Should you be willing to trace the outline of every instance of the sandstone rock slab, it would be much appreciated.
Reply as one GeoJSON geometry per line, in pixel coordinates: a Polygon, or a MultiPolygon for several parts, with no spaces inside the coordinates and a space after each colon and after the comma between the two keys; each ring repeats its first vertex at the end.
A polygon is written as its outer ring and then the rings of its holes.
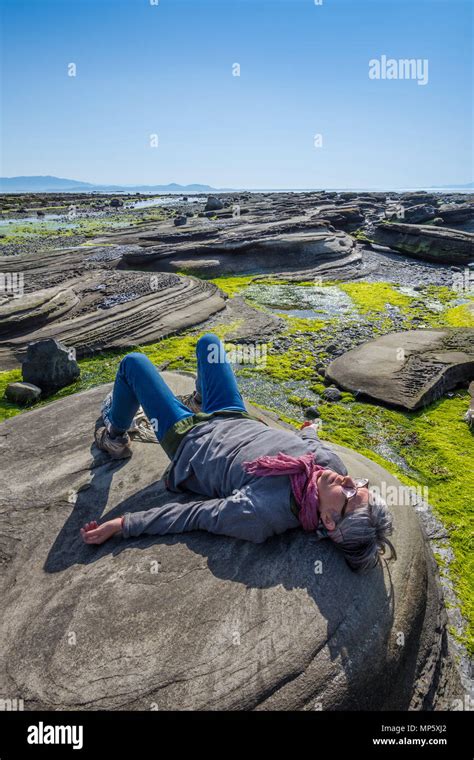
{"type": "Polygon", "coordinates": [[[414,410],[429,404],[460,383],[474,378],[474,328],[419,330],[391,333],[363,344],[335,359],[326,370],[326,378],[344,389],[389,405],[409,410],[414,410]]]}
{"type": "MultiPolygon", "coordinates": [[[[134,456],[126,464],[111,461],[92,444],[100,403],[110,386],[103,386],[18,416],[0,425],[0,543],[2,615],[0,619],[0,698],[23,698],[26,710],[150,710],[153,704],[160,710],[252,710],[427,709],[441,707],[461,691],[446,645],[446,618],[434,565],[415,511],[394,505],[394,539],[399,559],[362,577],[352,573],[334,547],[295,530],[258,545],[198,532],[169,537],[115,538],[100,547],[87,546],[80,540],[79,529],[85,521],[114,517],[128,510],[142,510],[170,500],[160,478],[168,462],[157,444],[135,442],[134,456]],[[324,573],[315,574],[315,560],[322,560],[324,573]],[[406,645],[400,646],[397,637],[402,630],[406,645]]],[[[379,466],[349,449],[335,447],[353,475],[397,486],[397,481],[379,466]]],[[[163,373],[176,393],[187,393],[195,382],[190,376],[163,373]]],[[[267,416],[270,425],[280,425],[274,414],[267,416]]]]}
{"type": "MultiPolygon", "coordinates": [[[[52,265],[39,271],[33,268],[27,278],[33,290],[20,298],[11,299],[0,306],[0,371],[17,367],[24,358],[28,344],[34,341],[55,338],[74,348],[78,358],[113,348],[125,348],[153,341],[182,329],[199,323],[224,308],[227,297],[212,283],[173,274],[111,271],[94,267],[78,272],[74,277],[72,272],[55,272],[52,265]],[[43,278],[55,278],[55,274],[59,275],[58,282],[49,288],[35,289],[35,275],[43,283],[43,278]]],[[[11,260],[7,265],[14,267],[19,265],[11,260]]]]}

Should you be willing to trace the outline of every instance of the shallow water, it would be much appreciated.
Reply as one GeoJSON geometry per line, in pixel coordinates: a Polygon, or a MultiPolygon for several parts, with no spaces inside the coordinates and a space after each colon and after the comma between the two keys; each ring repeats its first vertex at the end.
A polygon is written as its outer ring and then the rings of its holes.
{"type": "MultiPolygon", "coordinates": [[[[48,229],[54,229],[59,226],[70,227],[77,223],[77,217],[69,219],[66,214],[52,214],[45,214],[43,217],[18,215],[7,219],[0,219],[0,227],[7,227],[7,233],[9,226],[16,225],[30,224],[37,225],[48,224],[48,229]]],[[[33,228],[32,233],[35,231],[33,228]]]]}
{"type": "Polygon", "coordinates": [[[265,285],[253,284],[244,290],[244,296],[258,304],[266,307],[273,313],[284,313],[290,316],[321,320],[328,320],[338,316],[344,317],[355,316],[356,311],[351,299],[347,294],[336,286],[321,287],[317,286],[298,286],[290,284],[272,285],[265,285]]]}
{"type": "Polygon", "coordinates": [[[157,206],[165,206],[174,205],[180,203],[201,203],[203,199],[197,196],[175,194],[173,195],[150,199],[140,200],[131,202],[126,202],[125,207],[128,208],[143,208],[157,206]],[[184,201],[182,200],[184,196],[188,197],[188,201],[184,201]]]}
{"type": "Polygon", "coordinates": [[[252,375],[241,375],[236,371],[239,389],[242,395],[257,404],[273,410],[283,416],[304,420],[303,411],[301,407],[288,401],[288,395],[300,395],[317,403],[319,397],[308,389],[307,381],[294,381],[280,382],[274,381],[257,371],[252,375]]]}

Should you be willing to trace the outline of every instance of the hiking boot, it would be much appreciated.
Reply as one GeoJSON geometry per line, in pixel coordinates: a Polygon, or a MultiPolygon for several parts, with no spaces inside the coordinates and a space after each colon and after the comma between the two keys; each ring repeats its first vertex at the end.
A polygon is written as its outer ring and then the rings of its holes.
{"type": "Polygon", "coordinates": [[[131,457],[132,455],[131,443],[129,435],[125,432],[123,435],[112,438],[109,432],[105,427],[100,427],[95,433],[95,442],[99,449],[108,453],[112,459],[125,459],[131,457]]]}
{"type": "Polygon", "coordinates": [[[202,401],[199,396],[198,397],[195,390],[191,394],[178,396],[176,397],[194,413],[200,413],[202,410],[202,401]]]}

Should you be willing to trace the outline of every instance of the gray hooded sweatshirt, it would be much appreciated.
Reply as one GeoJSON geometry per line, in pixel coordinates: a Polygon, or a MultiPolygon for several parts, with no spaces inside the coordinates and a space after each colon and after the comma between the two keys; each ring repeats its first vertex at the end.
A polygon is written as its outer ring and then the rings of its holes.
{"type": "Polygon", "coordinates": [[[269,537],[300,526],[288,475],[270,476],[257,476],[246,473],[242,466],[242,462],[252,460],[264,455],[277,455],[280,451],[296,457],[309,452],[314,452],[316,463],[344,475],[348,473],[342,461],[318,436],[315,429],[308,426],[299,431],[295,431],[271,428],[259,420],[222,416],[212,418],[193,427],[182,440],[168,468],[166,481],[168,489],[175,492],[193,492],[202,498],[184,504],[171,500],[164,505],[144,511],[126,513],[122,533],[125,538],[147,534],[162,535],[200,530],[260,543],[269,537]]]}

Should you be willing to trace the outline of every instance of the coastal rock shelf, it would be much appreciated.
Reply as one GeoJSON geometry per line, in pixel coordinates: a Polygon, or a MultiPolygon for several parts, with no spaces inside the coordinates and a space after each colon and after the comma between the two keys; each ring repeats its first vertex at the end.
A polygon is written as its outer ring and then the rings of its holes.
{"type": "MultiPolygon", "coordinates": [[[[159,479],[168,462],[159,445],[135,441],[133,458],[125,463],[112,462],[92,444],[101,402],[111,386],[102,386],[8,420],[0,427],[0,446],[3,464],[0,476],[0,592],[2,598],[0,676],[3,697],[24,699],[25,710],[109,709],[158,710],[333,710],[442,709],[463,696],[446,637],[446,616],[436,567],[415,510],[404,506],[393,506],[397,561],[379,567],[363,578],[353,574],[334,547],[295,530],[258,545],[199,532],[181,535],[124,540],[117,537],[99,547],[84,545],[78,530],[86,522],[163,504],[171,497],[159,479]],[[315,574],[315,560],[322,560],[324,573],[315,574]],[[18,454],[22,455],[22,477],[18,478],[18,454]]],[[[356,452],[335,445],[351,474],[369,478],[372,484],[401,485],[387,471],[356,452]]],[[[195,382],[188,374],[162,373],[176,393],[190,392],[195,382]]],[[[269,425],[279,426],[278,420],[267,415],[269,425]]]]}

